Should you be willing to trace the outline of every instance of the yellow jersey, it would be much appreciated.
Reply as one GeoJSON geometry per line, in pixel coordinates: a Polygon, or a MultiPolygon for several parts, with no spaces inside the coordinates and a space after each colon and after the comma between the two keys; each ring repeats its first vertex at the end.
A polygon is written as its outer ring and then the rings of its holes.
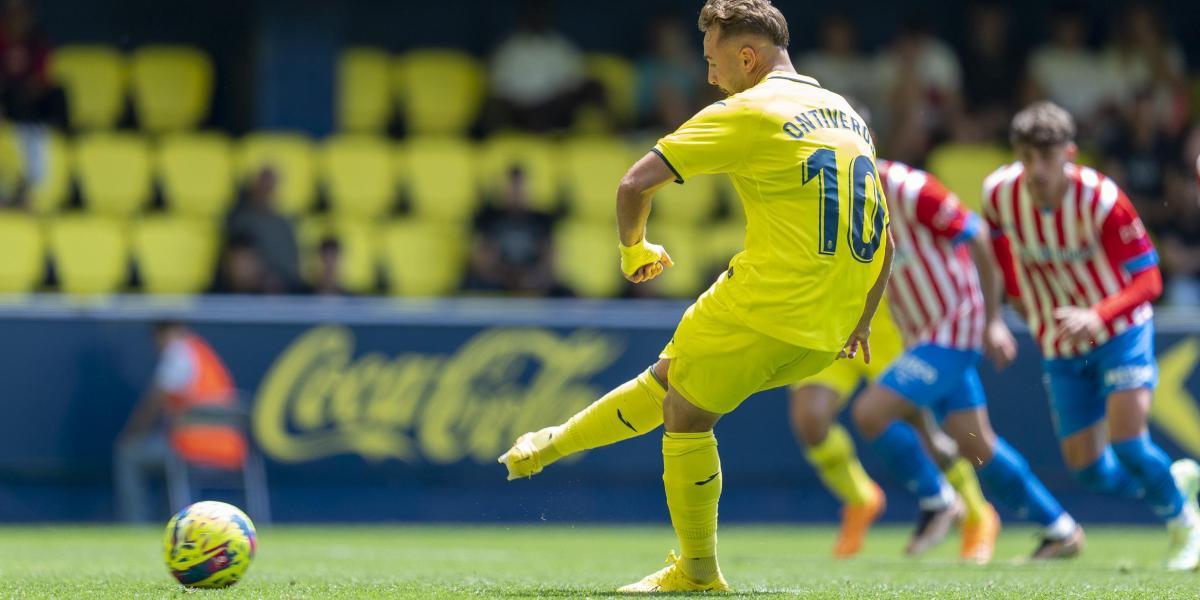
{"type": "Polygon", "coordinates": [[[777,70],[749,89],[706,107],[675,131],[659,140],[654,149],[682,183],[699,174],[728,173],[745,210],[747,224],[743,251],[735,255],[712,291],[749,328],[795,345],[823,351],[840,350],[860,318],[867,294],[881,271],[888,215],[875,164],[875,151],[869,129],[842,96],[822,88],[815,79],[777,70]]]}

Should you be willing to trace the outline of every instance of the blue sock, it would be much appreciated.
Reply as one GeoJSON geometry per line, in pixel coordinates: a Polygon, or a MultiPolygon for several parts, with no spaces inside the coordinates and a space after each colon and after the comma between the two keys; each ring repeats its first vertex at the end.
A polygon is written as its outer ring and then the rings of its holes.
{"type": "Polygon", "coordinates": [[[978,469],[979,477],[988,495],[1000,501],[1003,505],[1017,513],[1021,518],[1030,520],[1043,526],[1049,526],[1064,513],[1062,507],[1041,482],[1031,471],[1026,460],[1002,438],[997,438],[993,451],[993,458],[988,464],[978,469]]]}
{"type": "Polygon", "coordinates": [[[874,440],[869,443],[873,449],[884,461],[892,475],[902,482],[909,491],[921,498],[928,498],[938,496],[942,493],[942,475],[936,466],[926,453],[915,431],[909,424],[899,421],[894,421],[874,440]]]}
{"type": "Polygon", "coordinates": [[[1144,487],[1118,460],[1111,446],[1105,448],[1104,453],[1092,464],[1082,469],[1074,471],[1075,478],[1089,490],[1102,493],[1112,494],[1127,498],[1143,498],[1145,494],[1144,487]]]}
{"type": "Polygon", "coordinates": [[[1180,514],[1184,505],[1184,499],[1170,471],[1170,460],[1163,451],[1154,444],[1147,433],[1135,438],[1111,444],[1119,461],[1141,484],[1145,491],[1144,497],[1155,514],[1166,521],[1180,514]]]}

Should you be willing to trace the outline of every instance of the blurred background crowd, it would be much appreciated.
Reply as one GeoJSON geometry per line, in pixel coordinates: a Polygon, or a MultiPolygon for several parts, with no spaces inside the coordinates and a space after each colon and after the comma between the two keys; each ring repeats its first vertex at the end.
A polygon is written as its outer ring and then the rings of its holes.
{"type": "MultiPolygon", "coordinates": [[[[658,138],[720,95],[706,83],[695,16],[701,2],[629,3],[621,47],[590,47],[585,30],[591,26],[574,2],[511,1],[516,17],[500,37],[437,39],[459,19],[487,21],[479,2],[357,11],[382,22],[338,38],[321,38],[311,25],[279,26],[259,39],[221,3],[194,28],[229,28],[224,37],[110,39],[100,25],[89,30],[86,2],[38,5],[30,0],[4,0],[0,14],[0,247],[9,260],[0,269],[0,289],[6,292],[155,293],[470,295],[688,297],[703,289],[742,242],[742,210],[721,178],[699,179],[660,193],[650,228],[680,264],[670,276],[634,290],[620,279],[613,247],[613,197],[620,174],[658,138]],[[270,77],[256,79],[254,66],[273,62],[270,77]]],[[[1169,9],[1146,3],[931,3],[929,11],[866,19],[862,13],[779,1],[793,28],[793,60],[797,70],[869,107],[880,156],[932,170],[970,206],[978,206],[983,175],[1012,158],[1006,143],[1008,121],[1019,106],[1046,97],[1072,111],[1080,128],[1081,159],[1119,181],[1153,232],[1168,279],[1165,303],[1200,306],[1200,188],[1195,167],[1200,150],[1200,47],[1187,35],[1196,8],[1169,9]]],[[[127,10],[148,10],[141,29],[153,30],[169,11],[134,1],[127,10]]],[[[289,2],[251,2],[257,12],[288,12],[289,2]]],[[[321,8],[295,11],[320,22],[321,8]]]]}

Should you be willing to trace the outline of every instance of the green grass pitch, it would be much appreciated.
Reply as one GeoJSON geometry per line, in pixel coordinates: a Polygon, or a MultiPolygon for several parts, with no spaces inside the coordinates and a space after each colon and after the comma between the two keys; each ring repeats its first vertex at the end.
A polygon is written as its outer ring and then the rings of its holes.
{"type": "MultiPolygon", "coordinates": [[[[519,525],[478,527],[469,526],[275,527],[259,531],[259,553],[244,582],[226,591],[189,591],[175,584],[162,565],[159,529],[100,527],[0,527],[0,598],[442,598],[611,597],[615,588],[660,568],[675,538],[667,527],[631,527],[519,525]]],[[[771,527],[730,525],[721,529],[721,564],[738,597],[911,598],[1195,598],[1200,596],[1200,573],[1165,573],[1159,565],[1165,551],[1165,532],[1158,528],[1090,528],[1086,553],[1076,561],[1051,564],[1020,564],[1016,559],[1030,551],[1035,542],[1032,530],[1011,528],[1003,532],[994,564],[980,569],[956,563],[956,536],[922,559],[910,560],[899,555],[908,531],[897,527],[874,530],[864,554],[854,561],[834,561],[827,553],[833,538],[833,528],[784,525],[771,527]]]]}

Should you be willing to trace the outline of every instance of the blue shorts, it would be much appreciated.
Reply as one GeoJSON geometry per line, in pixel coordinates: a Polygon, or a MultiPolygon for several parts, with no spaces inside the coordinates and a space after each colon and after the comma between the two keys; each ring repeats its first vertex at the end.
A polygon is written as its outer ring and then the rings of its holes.
{"type": "Polygon", "coordinates": [[[909,349],[898,358],[880,378],[879,383],[892,390],[919,407],[930,409],[939,421],[952,412],[985,406],[986,398],[976,368],[981,355],[977,351],[957,349],[930,344],[923,344],[909,349]]]}
{"type": "Polygon", "coordinates": [[[1047,359],[1043,361],[1044,381],[1050,401],[1052,419],[1059,438],[1065,438],[1094,424],[1105,417],[1108,396],[1114,392],[1140,388],[1154,389],[1158,375],[1153,345],[1154,331],[1152,323],[1148,322],[1123,332],[1085,355],[1073,358],[1047,359]]]}

